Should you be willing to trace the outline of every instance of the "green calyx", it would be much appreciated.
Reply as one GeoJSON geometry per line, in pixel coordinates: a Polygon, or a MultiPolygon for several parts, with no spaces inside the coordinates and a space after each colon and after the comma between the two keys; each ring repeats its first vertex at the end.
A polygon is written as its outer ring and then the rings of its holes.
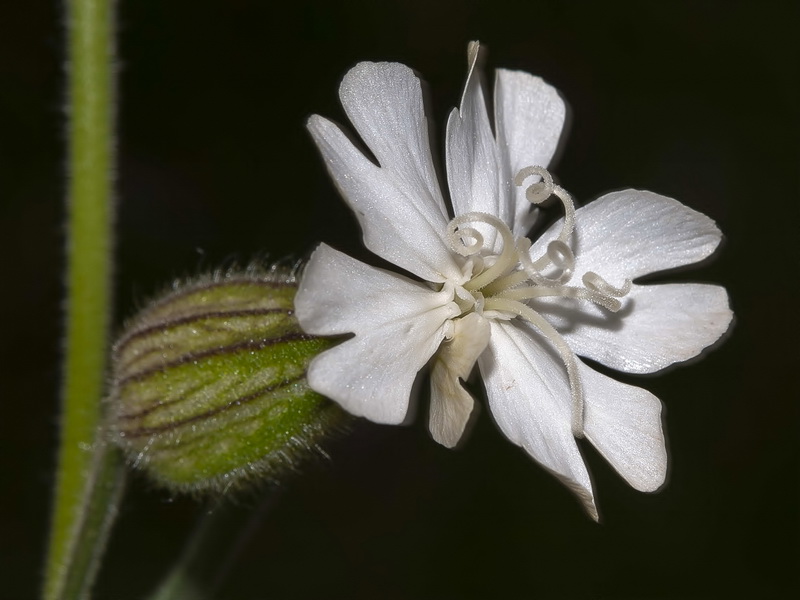
{"type": "Polygon", "coordinates": [[[309,388],[305,376],[309,360],[332,345],[330,341],[303,333],[293,314],[293,301],[297,286],[293,271],[280,269],[265,271],[250,269],[244,272],[205,278],[184,284],[143,310],[129,325],[114,347],[110,431],[116,443],[124,450],[131,463],[170,490],[196,492],[234,489],[251,480],[276,480],[311,456],[322,453],[319,444],[326,436],[341,429],[347,417],[339,407],[309,388]]]}

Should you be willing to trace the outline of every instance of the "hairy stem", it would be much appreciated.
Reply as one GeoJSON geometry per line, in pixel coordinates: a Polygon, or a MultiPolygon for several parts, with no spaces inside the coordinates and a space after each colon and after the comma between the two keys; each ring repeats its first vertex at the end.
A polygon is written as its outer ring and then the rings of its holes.
{"type": "Polygon", "coordinates": [[[121,478],[117,453],[106,448],[98,439],[105,374],[111,301],[114,145],[113,0],[67,0],[65,6],[67,27],[68,79],[68,183],[66,340],[63,373],[61,434],[49,553],[45,573],[44,599],[77,598],[87,589],[93,568],[78,556],[99,555],[97,547],[89,549],[86,545],[102,544],[105,537],[94,525],[107,529],[109,514],[95,515],[97,494],[115,496],[121,478]]]}

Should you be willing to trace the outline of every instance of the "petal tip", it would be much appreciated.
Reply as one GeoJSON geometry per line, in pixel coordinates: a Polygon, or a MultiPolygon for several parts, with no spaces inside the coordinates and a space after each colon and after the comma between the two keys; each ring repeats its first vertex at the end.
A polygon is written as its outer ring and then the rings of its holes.
{"type": "Polygon", "coordinates": [[[576,494],[586,512],[595,522],[599,522],[599,514],[592,492],[580,484],[559,475],[559,479],[574,493],[576,494]]]}

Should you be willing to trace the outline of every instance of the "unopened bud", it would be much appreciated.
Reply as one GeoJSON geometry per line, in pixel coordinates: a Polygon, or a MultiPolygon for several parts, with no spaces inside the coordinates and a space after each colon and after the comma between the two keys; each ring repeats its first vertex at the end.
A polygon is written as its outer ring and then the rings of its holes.
{"type": "Polygon", "coordinates": [[[295,277],[290,269],[249,270],[243,272],[220,274],[182,284],[137,314],[113,348],[113,370],[109,430],[132,464],[169,489],[184,491],[229,490],[251,479],[276,479],[310,455],[321,453],[319,444],[328,434],[340,430],[347,417],[337,405],[311,390],[306,381],[306,367],[312,358],[330,346],[330,341],[303,333],[292,312],[296,288],[295,277]]]}

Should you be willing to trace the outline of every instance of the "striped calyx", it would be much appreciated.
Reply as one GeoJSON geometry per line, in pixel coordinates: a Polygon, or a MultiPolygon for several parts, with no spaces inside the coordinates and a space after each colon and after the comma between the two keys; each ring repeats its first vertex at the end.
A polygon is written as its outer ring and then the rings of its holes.
{"type": "Polygon", "coordinates": [[[307,457],[322,452],[319,445],[326,435],[341,429],[346,417],[338,406],[310,389],[306,381],[306,368],[311,359],[332,344],[328,340],[303,333],[293,314],[293,301],[297,285],[292,271],[277,269],[266,271],[251,269],[243,272],[219,274],[182,284],[140,312],[113,347],[113,371],[109,428],[116,443],[123,449],[133,466],[143,470],[160,485],[176,491],[226,491],[252,479],[276,480],[289,469],[293,469],[307,457]]]}

